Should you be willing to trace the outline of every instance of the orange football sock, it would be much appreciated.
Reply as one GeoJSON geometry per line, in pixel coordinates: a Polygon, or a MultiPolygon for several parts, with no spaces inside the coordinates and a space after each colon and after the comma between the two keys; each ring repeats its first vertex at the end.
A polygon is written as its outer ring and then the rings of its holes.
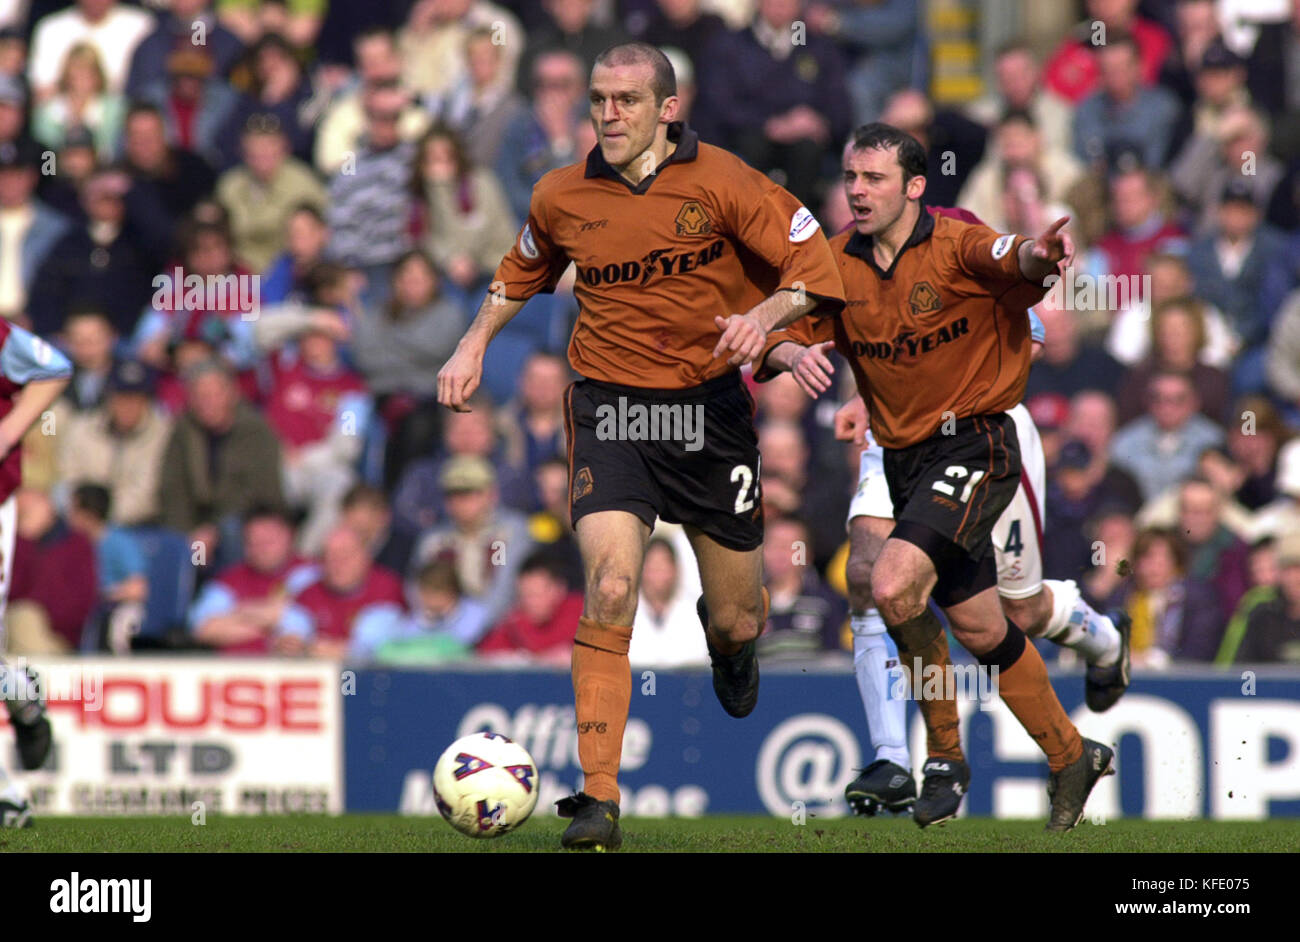
{"type": "MultiPolygon", "coordinates": [[[[917,702],[926,727],[928,756],[954,759],[964,761],[964,756],[960,740],[960,725],[956,700],[950,699],[919,697],[917,702]]],[[[940,670],[945,682],[939,685],[941,694],[947,690],[946,680],[950,666],[950,656],[946,632],[941,629],[932,642],[920,650],[900,652],[900,658],[905,659],[909,673],[916,665],[916,659],[920,660],[922,690],[927,668],[933,665],[940,670]]]]}
{"type": "Polygon", "coordinates": [[[584,773],[584,792],[600,800],[620,801],[620,793],[617,782],[623,737],[628,717],[632,685],[627,653],[632,631],[632,627],[601,623],[585,616],[580,619],[572,655],[572,679],[575,695],[579,760],[584,773]]]}
{"type": "Polygon", "coordinates": [[[1052,771],[1059,771],[1078,759],[1082,754],[1082,740],[1078,731],[1066,714],[1051,686],[1044,662],[1036,648],[1027,641],[1022,631],[1008,619],[1006,637],[994,650],[978,657],[984,667],[998,667],[996,682],[999,695],[1024,728],[1045,753],[1052,771]]]}

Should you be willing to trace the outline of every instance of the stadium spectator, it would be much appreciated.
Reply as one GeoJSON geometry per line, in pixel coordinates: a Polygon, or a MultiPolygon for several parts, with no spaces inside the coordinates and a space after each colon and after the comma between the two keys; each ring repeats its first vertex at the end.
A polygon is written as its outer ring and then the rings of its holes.
{"type": "Polygon", "coordinates": [[[438,476],[445,503],[447,521],[422,534],[413,561],[417,567],[442,556],[453,559],[466,594],[483,602],[487,610],[488,624],[494,624],[510,608],[517,572],[532,548],[526,518],[517,511],[500,506],[496,471],[485,458],[469,455],[459,455],[447,461],[438,476]]]}
{"type": "Polygon", "coordinates": [[[315,130],[309,119],[312,90],[310,79],[300,61],[297,48],[285,38],[275,33],[267,33],[252,45],[246,56],[250,74],[249,86],[232,108],[220,135],[221,153],[217,168],[225,171],[239,160],[240,131],[254,114],[271,114],[277,118],[289,142],[291,153],[301,161],[312,161],[315,130]]]}
{"type": "Polygon", "coordinates": [[[202,544],[202,560],[217,571],[238,560],[240,551],[238,543],[241,518],[251,507],[262,504],[284,506],[281,477],[269,470],[281,467],[281,447],[267,421],[241,399],[236,381],[228,367],[213,359],[191,365],[183,376],[188,406],[174,424],[163,460],[159,490],[160,523],[188,535],[189,542],[202,544]]]}
{"type": "Polygon", "coordinates": [[[1290,76],[1288,63],[1294,62],[1295,49],[1300,48],[1300,12],[1293,0],[1289,16],[1276,21],[1253,24],[1258,35],[1248,58],[1248,83],[1252,95],[1272,116],[1291,123],[1293,132],[1295,117],[1300,111],[1300,90],[1292,77],[1287,81],[1279,81],[1279,76],[1290,76]]]}
{"type": "Polygon", "coordinates": [[[242,519],[242,561],[226,567],[205,583],[189,609],[187,623],[194,639],[225,654],[267,654],[288,600],[318,578],[318,566],[294,555],[292,522],[283,510],[269,505],[251,507],[242,519]]]}
{"type": "Polygon", "coordinates": [[[1132,572],[1132,556],[1137,535],[1131,511],[1116,507],[1104,507],[1086,524],[1086,532],[1091,541],[1092,551],[1089,569],[1083,572],[1080,583],[1084,596],[1097,611],[1109,611],[1123,605],[1126,580],[1132,572]]]}
{"type": "Polygon", "coordinates": [[[338,320],[309,310],[301,317],[291,313],[264,313],[255,323],[254,335],[261,351],[269,355],[270,386],[264,408],[265,416],[280,443],[285,496],[291,506],[305,508],[306,516],[298,535],[298,549],[305,555],[316,555],[337,519],[342,498],[354,482],[373,403],[362,377],[343,362],[338,345],[347,337],[338,320]]]}
{"type": "Polygon", "coordinates": [[[788,421],[768,421],[758,429],[763,460],[761,468],[761,496],[765,512],[775,516],[796,515],[809,522],[810,538],[810,558],[817,569],[823,569],[843,540],[844,531],[842,522],[846,516],[851,489],[848,485],[832,486],[823,478],[814,488],[809,477],[809,452],[805,437],[798,425],[788,421]]]}
{"type": "Polygon", "coordinates": [[[184,47],[171,53],[166,61],[165,75],[142,90],[137,100],[150,103],[158,109],[164,120],[167,140],[171,146],[201,156],[209,165],[220,166],[227,143],[223,139],[230,116],[238,104],[238,95],[216,71],[213,60],[204,49],[184,47]]]}
{"type": "MultiPolygon", "coordinates": [[[[1150,354],[1152,311],[1167,301],[1195,296],[1194,280],[1185,255],[1159,251],[1146,255],[1144,275],[1150,278],[1150,282],[1142,281],[1136,295],[1130,290],[1127,305],[1121,297],[1121,309],[1112,321],[1105,342],[1107,351],[1122,364],[1134,367],[1150,354]]],[[[1204,319],[1205,343],[1199,354],[1200,359],[1208,365],[1227,370],[1239,344],[1221,313],[1202,298],[1197,298],[1204,319]]]]}
{"type": "Polygon", "coordinates": [[[415,534],[394,526],[393,513],[383,490],[359,482],[352,486],[343,497],[340,506],[340,522],[360,534],[371,556],[378,565],[397,573],[407,572],[415,546],[415,534]]]}
{"type": "Polygon", "coordinates": [[[0,145],[13,144],[29,139],[27,134],[28,114],[28,91],[21,79],[16,76],[0,74],[0,145]]]}
{"type": "Polygon", "coordinates": [[[1188,550],[1188,574],[1192,578],[1208,582],[1214,587],[1224,622],[1230,617],[1249,585],[1247,564],[1250,546],[1225,524],[1224,497],[1210,481],[1200,476],[1193,476],[1180,485],[1178,500],[1178,531],[1188,550]]]}
{"type": "Polygon", "coordinates": [[[1145,271],[1146,259],[1152,252],[1175,251],[1186,245],[1186,235],[1168,216],[1162,207],[1162,197],[1159,191],[1164,185],[1163,180],[1150,170],[1130,169],[1114,174],[1109,183],[1109,199],[1111,227],[1098,241],[1096,247],[1102,256],[1104,270],[1107,274],[1129,277],[1141,275],[1145,271]]]}
{"type": "Polygon", "coordinates": [[[701,666],[709,663],[707,643],[696,612],[696,602],[700,595],[700,587],[688,541],[679,526],[659,524],[647,544],[644,556],[639,598],[628,654],[631,668],[668,668],[701,666]]]}
{"type": "MultiPolygon", "coordinates": [[[[324,112],[318,127],[313,159],[316,169],[327,176],[332,176],[363,147],[367,124],[365,98],[373,90],[400,90],[403,59],[399,52],[393,31],[376,26],[360,32],[351,42],[356,62],[356,84],[340,93],[324,112]]],[[[403,101],[398,122],[398,133],[402,140],[415,141],[426,131],[429,120],[428,113],[415,101],[406,96],[403,101]]]]}
{"type": "Polygon", "coordinates": [[[1202,461],[1202,473],[1223,472],[1220,489],[1233,495],[1241,505],[1251,511],[1256,511],[1275,500],[1280,450],[1292,433],[1268,399],[1258,396],[1244,398],[1235,404],[1228,428],[1227,450],[1208,472],[1202,461]]]}
{"type": "Polygon", "coordinates": [[[1119,412],[1118,421],[1122,425],[1134,420],[1145,411],[1147,390],[1152,377],[1159,372],[1181,372],[1189,375],[1198,393],[1201,414],[1220,424],[1228,418],[1230,404],[1228,376],[1225,372],[1204,362],[1201,356],[1206,344],[1205,316],[1200,302],[1190,297],[1167,299],[1155,307],[1149,323],[1151,336],[1150,351],[1146,359],[1128,371],[1116,396],[1119,412]]]}
{"type": "MultiPolygon", "coordinates": [[[[632,25],[632,31],[636,39],[664,49],[666,47],[683,51],[693,69],[699,70],[705,61],[709,45],[726,29],[726,23],[716,12],[704,9],[703,0],[656,0],[653,10],[632,25]]],[[[680,86],[682,73],[675,68],[680,86]]],[[[874,35],[867,41],[876,41],[874,35]]]]}
{"type": "Polygon", "coordinates": [[[1263,274],[1284,248],[1281,234],[1262,222],[1262,214],[1251,198],[1247,184],[1235,179],[1225,187],[1217,213],[1217,223],[1211,232],[1192,243],[1188,253],[1188,265],[1194,276],[1196,294],[1221,311],[1242,347],[1232,370],[1233,388],[1240,393],[1260,392],[1265,386],[1265,349],[1273,312],[1261,309],[1260,302],[1263,274]]]}
{"type": "Polygon", "coordinates": [[[71,227],[69,220],[35,196],[38,177],[37,166],[40,159],[35,147],[28,141],[0,143],[0,317],[17,322],[28,309],[28,300],[33,290],[36,275],[56,245],[60,243],[71,227]]]}
{"type": "Polygon", "coordinates": [[[233,33],[218,21],[211,9],[211,0],[169,0],[167,8],[158,12],[155,28],[144,37],[134,51],[126,84],[126,94],[132,98],[144,97],[147,89],[166,80],[165,66],[171,54],[180,49],[195,47],[194,37],[200,35],[204,38],[203,46],[213,59],[214,75],[221,79],[227,76],[243,50],[243,44],[233,33]]]}
{"type": "Polygon", "coordinates": [[[1279,536],[1288,532],[1300,531],[1300,438],[1293,438],[1278,450],[1276,462],[1277,469],[1274,484],[1275,498],[1256,512],[1256,536],[1279,536]]]}
{"type": "Polygon", "coordinates": [[[1223,100],[1234,79],[1230,62],[1221,52],[1233,53],[1221,41],[1221,29],[1216,8],[1216,0],[1178,0],[1174,12],[1174,46],[1160,69],[1158,82],[1177,96],[1186,114],[1199,119],[1206,110],[1196,108],[1198,95],[1208,103],[1223,100]],[[1216,48],[1207,68],[1206,59],[1212,47],[1216,48]]]}
{"type": "MultiPolygon", "coordinates": [[[[958,205],[974,214],[987,225],[1000,231],[1038,231],[1044,226],[1036,221],[1027,228],[1015,228],[1008,223],[1004,192],[1011,189],[1004,185],[1013,170],[1031,170],[1042,189],[1041,200],[1061,205],[1083,172],[1083,168],[1068,151],[1051,146],[1044,139],[1030,114],[1025,111],[1011,111],[997,121],[991,149],[969,175],[957,200],[958,205]]],[[[1061,213],[1054,207],[1047,211],[1054,221],[1061,213]]]]}
{"type": "Polygon", "coordinates": [[[68,514],[69,527],[87,538],[95,548],[98,595],[96,632],[102,647],[119,654],[130,651],[130,637],[137,632],[144,615],[144,605],[148,597],[147,563],[139,543],[130,532],[109,522],[111,499],[107,489],[97,484],[81,484],[73,491],[68,514]]]}
{"type": "Polygon", "coordinates": [[[482,458],[492,463],[502,503],[511,509],[528,507],[531,482],[502,460],[502,446],[492,404],[485,396],[476,396],[470,403],[472,412],[447,414],[443,418],[441,447],[431,456],[411,462],[402,470],[393,499],[394,511],[399,525],[421,532],[441,521],[445,515],[444,493],[440,481],[444,465],[455,457],[466,456],[482,458]]]}
{"type": "Polygon", "coordinates": [[[1097,346],[1083,342],[1077,322],[1077,312],[1069,310],[1073,303],[1063,288],[1048,293],[1034,308],[1044,326],[1045,336],[1041,351],[1030,372],[1024,401],[1031,403],[1038,396],[1053,394],[1069,398],[1086,389],[1099,389],[1113,392],[1122,380],[1123,368],[1105,351],[1097,346]]]}
{"type": "Polygon", "coordinates": [[[327,3],[322,0],[290,0],[266,2],[259,0],[217,0],[217,11],[221,24],[230,30],[245,44],[251,45],[268,35],[283,36],[296,47],[311,48],[321,28],[327,3]]]}
{"type": "Polygon", "coordinates": [[[541,509],[529,517],[529,535],[536,544],[564,563],[568,582],[571,588],[582,589],[585,585],[580,553],[572,526],[569,501],[569,478],[567,460],[562,457],[554,457],[539,464],[534,472],[533,478],[541,509]]]}
{"type": "Polygon", "coordinates": [[[459,136],[445,125],[434,125],[417,145],[412,183],[415,229],[424,247],[440,270],[476,304],[486,292],[500,259],[509,251],[518,231],[499,180],[491,170],[472,165],[459,136]]]}
{"type": "Polygon", "coordinates": [[[1150,529],[1138,534],[1133,550],[1133,574],[1125,595],[1124,607],[1132,620],[1131,645],[1133,666],[1157,669],[1166,667],[1172,661],[1212,661],[1222,639],[1224,623],[1213,587],[1187,575],[1187,550],[1172,530],[1150,529]]]}
{"type": "Polygon", "coordinates": [[[919,13],[917,0],[883,0],[873,3],[834,3],[815,0],[804,8],[803,17],[810,31],[834,41],[850,60],[846,80],[852,100],[854,125],[868,123],[878,119],[890,95],[912,84],[917,73],[919,13]]]}
{"type": "Polygon", "coordinates": [[[1246,105],[1234,105],[1227,108],[1217,125],[1194,137],[1170,168],[1170,179],[1176,193],[1195,220],[1192,231],[1201,237],[1213,232],[1219,220],[1220,203],[1230,191],[1253,203],[1262,216],[1267,211],[1286,170],[1279,160],[1268,152],[1268,134],[1262,117],[1246,105]]]}
{"type": "Polygon", "coordinates": [[[531,66],[539,56],[549,52],[564,51],[575,55],[580,60],[584,76],[590,73],[597,55],[608,47],[627,40],[628,36],[620,24],[606,24],[598,20],[594,0],[542,0],[541,6],[546,16],[541,22],[527,31],[525,48],[519,63],[517,84],[525,94],[532,94],[537,90],[529,84],[535,74],[531,66]]]}
{"type": "Polygon", "coordinates": [[[37,191],[39,200],[52,209],[70,219],[83,219],[83,212],[80,200],[80,192],[84,183],[99,165],[93,135],[83,127],[73,127],[65,135],[61,148],[55,153],[55,164],[59,173],[42,176],[37,191]]]}
{"type": "Polygon", "coordinates": [[[86,43],[96,49],[103,67],[109,92],[119,94],[124,93],[132,56],[137,46],[154,29],[154,17],[147,11],[112,0],[78,0],[74,5],[42,17],[34,24],[29,59],[29,79],[37,100],[43,101],[56,94],[58,81],[67,55],[77,45],[86,43]]]}
{"type": "Polygon", "coordinates": [[[259,356],[253,338],[254,316],[258,309],[256,283],[251,273],[234,259],[228,230],[218,222],[195,222],[187,226],[183,242],[183,262],[153,279],[155,289],[144,313],[131,334],[130,347],[140,359],[157,369],[167,370],[176,346],[185,341],[198,341],[218,352],[235,369],[250,372],[259,356]],[[201,291],[193,291],[196,278],[201,291]]]}
{"type": "Polygon", "coordinates": [[[1276,546],[1277,586],[1272,598],[1262,601],[1251,609],[1245,620],[1244,634],[1232,660],[1238,663],[1300,663],[1300,532],[1293,532],[1281,537],[1276,546]]]}
{"type": "Polygon", "coordinates": [[[134,104],[128,111],[123,142],[123,164],[132,181],[127,206],[129,216],[143,236],[159,267],[172,254],[179,222],[194,211],[201,201],[212,192],[216,179],[215,172],[204,158],[192,152],[169,145],[164,117],[160,109],[152,104],[134,104]]]}
{"type": "Polygon", "coordinates": [[[16,492],[17,530],[8,608],[5,614],[9,651],[15,654],[62,653],[79,651],[84,627],[96,604],[97,584],[95,548],[85,536],[73,530],[60,518],[48,493],[25,486],[16,492]]]}
{"type": "Polygon", "coordinates": [[[352,342],[355,361],[372,393],[377,397],[377,410],[387,434],[383,479],[386,491],[393,490],[402,472],[415,458],[430,453],[438,443],[444,415],[436,402],[436,374],[455,348],[468,322],[463,308],[441,290],[439,276],[430,258],[416,249],[401,257],[394,268],[391,298],[378,309],[366,309],[353,328],[352,342]]]}
{"type": "Polygon", "coordinates": [[[1102,80],[1102,69],[1095,56],[1096,46],[1113,43],[1118,35],[1129,34],[1137,47],[1140,80],[1148,85],[1157,81],[1163,64],[1172,49],[1172,40],[1161,25],[1136,14],[1140,0],[1088,0],[1085,4],[1087,16],[1064,37],[1049,58],[1044,69],[1044,80],[1047,88],[1076,105],[1093,92],[1102,80]]]}
{"type": "Polygon", "coordinates": [[[409,613],[386,606],[359,620],[348,652],[352,658],[402,664],[434,664],[466,658],[473,653],[473,645],[487,631],[486,610],[481,602],[464,596],[453,562],[436,558],[421,567],[415,577],[409,613]]]}
{"type": "Polygon", "coordinates": [[[425,104],[433,123],[445,125],[461,135],[470,164],[477,168],[491,169],[497,165],[506,128],[529,111],[528,102],[514,88],[514,69],[505,46],[494,41],[495,28],[481,27],[470,31],[465,40],[466,72],[460,79],[441,93],[429,96],[425,104]]]}
{"type": "Polygon", "coordinates": [[[585,118],[585,99],[587,75],[580,58],[570,52],[550,51],[539,55],[532,64],[533,87],[532,108],[514,118],[506,127],[501,144],[499,161],[495,169],[506,193],[513,217],[519,220],[527,219],[533,186],[549,171],[577,161],[585,153],[578,148],[579,127],[585,118]]]}
{"type": "MultiPolygon", "coordinates": [[[[819,475],[827,475],[826,480],[842,480],[846,487],[853,483],[842,478],[844,444],[834,438],[833,409],[828,411],[823,403],[812,400],[800,387],[792,375],[783,371],[767,381],[753,386],[750,391],[756,402],[756,422],[760,427],[770,421],[788,421],[798,425],[809,445],[810,460],[819,475]]],[[[855,463],[853,474],[857,473],[855,463]]]]}
{"type": "Polygon", "coordinates": [[[383,613],[401,612],[404,604],[402,583],[397,575],[373,562],[359,533],[340,525],[325,538],[318,578],[292,596],[282,613],[273,647],[284,653],[304,653],[314,657],[339,658],[347,655],[358,625],[383,613]]]}
{"type": "Polygon", "coordinates": [[[1132,474],[1138,482],[1145,500],[1149,500],[1193,473],[1202,452],[1223,442],[1223,430],[1199,412],[1199,397],[1191,379],[1184,373],[1163,371],[1153,374],[1147,389],[1147,410],[1143,415],[1122,427],[1115,436],[1112,446],[1112,458],[1117,465],[1132,474]]]}
{"type": "Polygon", "coordinates": [[[567,665],[583,607],[583,593],[569,587],[563,562],[542,550],[533,553],[523,563],[518,572],[515,604],[476,646],[480,654],[491,655],[527,652],[540,660],[563,661],[567,665]]]}
{"type": "Polygon", "coordinates": [[[1215,660],[1216,666],[1225,667],[1233,663],[1245,634],[1248,619],[1255,608],[1278,598],[1279,571],[1277,564],[1277,542],[1273,536],[1265,536],[1256,541],[1250,548],[1248,563],[1250,587],[1242,598],[1228,623],[1215,660]]]}
{"type": "Polygon", "coordinates": [[[1163,165],[1171,149],[1181,113],[1177,98],[1161,86],[1143,83],[1142,64],[1138,42],[1129,34],[1109,32],[1105,44],[1096,48],[1099,78],[1098,89],[1078,103],[1074,117],[1074,153],[1083,163],[1094,164],[1103,161],[1108,153],[1121,146],[1134,147],[1141,153],[1143,166],[1154,168],[1163,165]]]}
{"type": "Polygon", "coordinates": [[[759,654],[766,658],[804,658],[844,648],[842,636],[848,613],[848,602],[824,583],[811,563],[808,526],[796,517],[779,517],[766,521],[763,548],[763,566],[766,586],[770,593],[771,604],[765,629],[758,639],[759,654]]]}
{"type": "Polygon", "coordinates": [[[156,409],[153,402],[154,384],[149,369],[139,361],[123,360],[113,364],[107,379],[103,406],[68,418],[58,438],[58,467],[60,479],[68,488],[90,483],[107,489],[111,511],[109,519],[114,525],[131,526],[148,524],[158,517],[160,472],[172,427],[171,420],[156,409]]]}
{"type": "Polygon", "coordinates": [[[288,302],[307,302],[313,293],[311,276],[324,261],[324,254],[329,241],[329,230],[322,211],[309,204],[299,204],[287,213],[285,225],[284,251],[274,259],[261,279],[261,304],[267,306],[288,302]]]}
{"type": "Polygon", "coordinates": [[[791,42],[791,26],[803,6],[798,0],[759,0],[750,28],[720,34],[708,48],[699,67],[700,97],[695,111],[718,136],[714,143],[727,147],[759,170],[781,170],[778,181],[807,205],[817,205],[823,158],[848,132],[852,119],[843,57],[839,49],[823,36],[809,35],[805,46],[791,42]]]}
{"type": "Polygon", "coordinates": [[[451,89],[472,67],[466,45],[469,35],[477,30],[489,30],[502,55],[503,76],[512,87],[518,63],[526,44],[523,27],[513,13],[501,5],[483,0],[419,0],[410,5],[408,18],[398,33],[397,40],[402,59],[402,78],[408,87],[422,94],[437,94],[451,89]]]}
{"type": "Polygon", "coordinates": [[[94,307],[75,308],[69,312],[59,339],[61,348],[65,350],[73,365],[73,375],[55,409],[59,419],[66,419],[98,408],[106,400],[107,386],[114,364],[114,349],[118,338],[106,316],[94,307]]]}
{"type": "Polygon", "coordinates": [[[397,89],[378,89],[364,93],[366,130],[364,144],[355,157],[355,166],[344,166],[331,179],[329,186],[330,203],[327,217],[332,235],[328,255],[348,266],[361,269],[367,281],[362,300],[367,308],[375,308],[388,299],[393,265],[411,246],[409,227],[411,197],[408,185],[415,147],[400,136],[399,121],[408,96],[397,89]]]}
{"type": "Polygon", "coordinates": [[[150,281],[157,266],[145,236],[128,220],[125,201],[132,184],[121,171],[98,170],[86,182],[81,194],[87,220],[65,231],[37,269],[26,304],[33,332],[47,338],[62,330],[67,313],[76,304],[91,304],[108,315],[117,334],[130,335],[151,293],[150,281]]]}
{"type": "MultiPolygon", "coordinates": [[[[499,424],[503,442],[502,461],[531,482],[537,469],[543,462],[566,454],[564,398],[571,377],[566,361],[560,356],[539,352],[532,355],[525,361],[519,374],[517,398],[501,410],[499,424]]],[[[531,511],[539,506],[534,492],[524,509],[531,511]]]]}
{"type": "Polygon", "coordinates": [[[125,102],[121,95],[111,94],[107,88],[106,79],[96,48],[89,43],[80,43],[70,49],[60,71],[56,94],[35,108],[31,117],[32,135],[39,142],[55,150],[62,146],[69,130],[75,127],[86,128],[92,133],[99,156],[105,160],[113,159],[125,116],[125,102]]]}
{"type": "Polygon", "coordinates": [[[288,141],[275,117],[254,115],[242,131],[242,163],[225,172],[217,181],[216,196],[229,214],[234,253],[253,272],[264,272],[283,250],[286,236],[284,220],[295,207],[306,205],[323,212],[327,202],[326,191],[307,164],[290,156],[288,141]]]}
{"type": "MultiPolygon", "coordinates": [[[[1227,115],[1236,109],[1249,107],[1251,101],[1246,86],[1245,62],[1219,37],[1215,37],[1200,55],[1191,75],[1186,77],[1189,86],[1170,89],[1178,96],[1183,107],[1183,116],[1171,155],[1180,161],[1190,153],[1198,152],[1213,161],[1215,152],[1226,138],[1222,130],[1222,123],[1227,115]]],[[[1201,4],[1204,0],[1195,0],[1193,6],[1201,4]]]]}
{"type": "Polygon", "coordinates": [[[919,141],[926,150],[928,171],[925,201],[930,206],[954,206],[969,175],[983,158],[987,144],[985,128],[954,109],[937,109],[925,94],[912,87],[895,93],[888,101],[881,120],[906,132],[919,141]]]}
{"type": "Polygon", "coordinates": [[[1025,41],[1017,39],[1004,44],[996,51],[993,58],[994,86],[983,96],[967,107],[968,114],[991,131],[1004,116],[1017,112],[1026,112],[1041,136],[1044,147],[1050,151],[1068,153],[1071,145],[1073,109],[1070,104],[1043,85],[1041,64],[1032,47],[1025,41]]]}

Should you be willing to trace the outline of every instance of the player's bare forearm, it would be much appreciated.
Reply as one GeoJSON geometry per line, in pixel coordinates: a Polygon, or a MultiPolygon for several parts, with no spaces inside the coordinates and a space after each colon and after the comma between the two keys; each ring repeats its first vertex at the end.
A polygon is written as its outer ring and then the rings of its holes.
{"type": "Polygon", "coordinates": [[[1017,257],[1022,276],[1027,280],[1040,285],[1050,275],[1057,272],[1057,264],[1072,253],[1072,246],[1062,228],[1069,220],[1068,216],[1056,220],[1041,236],[1023,241],[1018,248],[1017,257]]]}
{"type": "Polygon", "coordinates": [[[768,354],[764,362],[771,369],[778,371],[793,371],[795,363],[802,351],[809,349],[793,341],[783,341],[773,348],[768,354]]]}
{"type": "Polygon", "coordinates": [[[802,290],[779,290],[754,307],[747,313],[757,318],[764,331],[769,332],[788,325],[816,308],[818,302],[802,290]]]}
{"type": "Polygon", "coordinates": [[[65,378],[35,380],[25,385],[15,401],[14,407],[0,422],[0,454],[5,454],[19,442],[33,424],[61,394],[70,380],[65,378]]]}
{"type": "Polygon", "coordinates": [[[497,332],[522,308],[524,302],[507,299],[491,293],[484,301],[470,326],[458,344],[451,358],[444,364],[437,377],[438,402],[458,412],[470,411],[466,403],[476,390],[481,380],[483,359],[488,345],[497,332]]]}

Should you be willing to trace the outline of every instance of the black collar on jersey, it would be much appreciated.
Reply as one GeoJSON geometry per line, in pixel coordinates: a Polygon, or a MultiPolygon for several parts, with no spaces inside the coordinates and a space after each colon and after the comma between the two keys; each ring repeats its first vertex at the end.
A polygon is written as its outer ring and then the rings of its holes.
{"type": "Polygon", "coordinates": [[[585,178],[607,177],[623,184],[635,195],[641,195],[648,191],[651,184],[665,167],[671,164],[696,160],[698,152],[699,135],[683,122],[673,122],[668,125],[668,141],[676,143],[676,148],[656,171],[643,178],[639,184],[634,185],[606,161],[598,143],[588,154],[585,173],[585,178]]]}
{"type": "Polygon", "coordinates": [[[874,238],[855,231],[844,247],[847,254],[860,258],[872,267],[881,278],[887,280],[891,278],[900,258],[907,249],[923,242],[933,234],[935,224],[933,215],[922,200],[918,200],[920,212],[916,223],[909,237],[898,250],[888,270],[883,272],[874,258],[874,238]]]}

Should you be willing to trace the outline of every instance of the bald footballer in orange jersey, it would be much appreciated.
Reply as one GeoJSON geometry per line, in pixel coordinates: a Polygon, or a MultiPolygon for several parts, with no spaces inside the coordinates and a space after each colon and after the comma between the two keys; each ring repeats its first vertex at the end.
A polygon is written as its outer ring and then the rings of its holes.
{"type": "Polygon", "coordinates": [[[589,95],[598,144],[584,162],[547,173],[534,189],[528,220],[496,273],[496,286],[438,378],[440,402],[461,410],[479,382],[487,343],[532,295],[552,290],[571,261],[576,267],[575,293],[580,309],[569,346],[569,362],[581,378],[566,393],[571,512],[586,574],[585,610],[575,638],[572,667],[583,791],[558,803],[559,814],[574,819],[561,839],[564,847],[612,849],[620,845],[617,773],[632,684],[627,657],[645,546],[657,517],[683,525],[698,559],[703,595],[697,606],[709,646],[716,695],[731,716],[746,717],[758,699],[758,670],[754,642],[766,621],[767,594],[761,584],[762,505],[754,405],[737,371],[764,351],[768,333],[810,313],[832,313],[844,306],[840,277],[824,234],[812,214],[786,191],[730,153],[704,143],[680,121],[672,66],[654,46],[629,42],[604,51],[593,66],[589,95]]]}
{"type": "MultiPolygon", "coordinates": [[[[1113,750],[1080,736],[1054,695],[1041,656],[1000,607],[991,530],[1018,488],[1021,466],[1014,421],[1006,414],[1022,397],[1033,352],[1024,308],[1047,292],[1042,283],[1065,253],[1060,220],[1035,240],[928,213],[921,200],[925,187],[926,154],[913,137],[879,122],[858,129],[844,155],[844,183],[856,225],[830,240],[845,286],[846,306],[840,316],[816,318],[769,337],[758,373],[788,368],[812,394],[828,389],[832,366],[823,354],[831,345],[847,358],[869,412],[872,434],[883,448],[885,473],[896,522],[872,570],[873,599],[902,655],[942,660],[936,622],[925,610],[930,596],[943,609],[956,636],[995,677],[1000,695],[1049,760],[1050,830],[1070,830],[1080,821],[1088,794],[1100,777],[1113,771],[1113,750]]],[[[963,761],[936,755],[924,765],[925,786],[912,811],[922,827],[954,816],[970,777],[963,761]]],[[[942,701],[922,706],[953,710],[956,704],[942,701]]],[[[926,715],[929,728],[942,718],[926,715]]]]}

